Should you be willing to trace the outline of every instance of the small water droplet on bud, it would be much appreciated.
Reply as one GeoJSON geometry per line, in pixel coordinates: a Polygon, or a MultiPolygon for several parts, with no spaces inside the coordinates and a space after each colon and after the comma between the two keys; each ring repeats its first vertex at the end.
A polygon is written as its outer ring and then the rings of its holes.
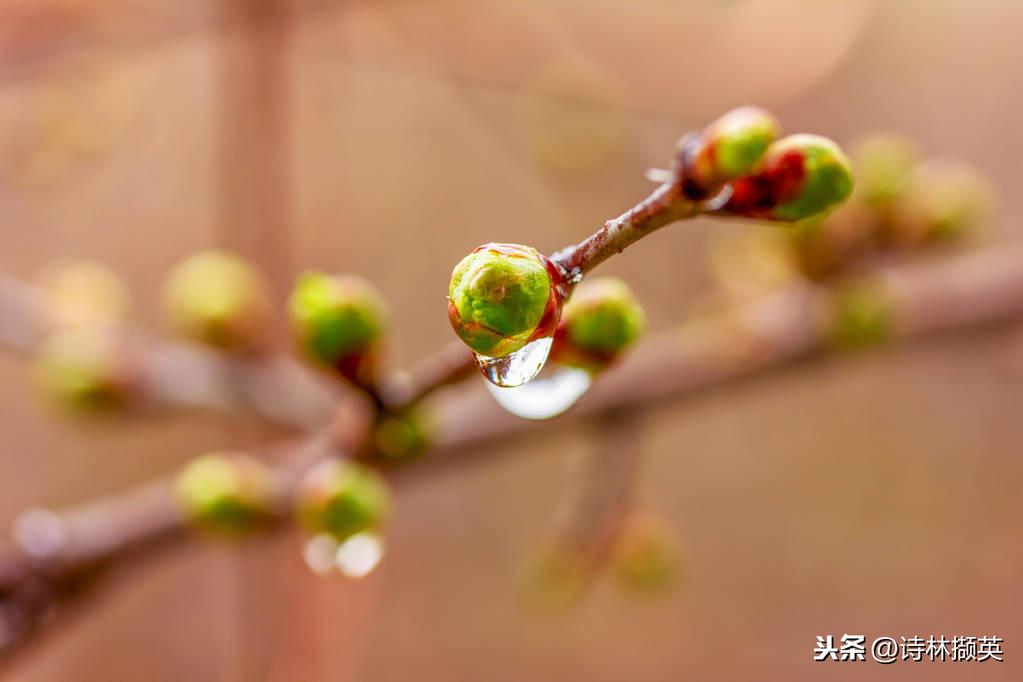
{"type": "Polygon", "coordinates": [[[474,353],[475,359],[485,377],[493,384],[500,387],[516,387],[525,384],[535,377],[545,365],[551,349],[553,337],[545,337],[534,340],[522,348],[506,356],[495,358],[474,353]]]}

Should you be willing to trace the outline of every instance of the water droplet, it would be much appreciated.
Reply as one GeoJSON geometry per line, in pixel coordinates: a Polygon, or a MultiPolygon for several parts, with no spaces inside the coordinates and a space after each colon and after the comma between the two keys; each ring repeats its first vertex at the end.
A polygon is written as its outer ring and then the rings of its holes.
{"type": "Polygon", "coordinates": [[[308,540],[303,551],[303,558],[311,570],[321,577],[329,575],[335,569],[335,557],[338,550],[338,544],[330,535],[320,534],[308,540]]]}
{"type": "Polygon", "coordinates": [[[488,384],[487,388],[499,404],[510,413],[521,418],[535,420],[549,419],[563,413],[573,405],[587,392],[593,381],[592,375],[586,370],[574,368],[563,368],[556,370],[548,376],[544,376],[517,387],[500,387],[488,384]]]}
{"type": "Polygon", "coordinates": [[[346,540],[337,549],[335,561],[337,567],[344,576],[357,579],[365,577],[375,569],[383,557],[384,551],[384,544],[381,537],[372,533],[359,533],[346,540]]]}
{"type": "Polygon", "coordinates": [[[502,387],[516,387],[525,384],[535,377],[545,365],[553,342],[553,337],[544,337],[531,342],[519,350],[504,357],[495,358],[476,354],[475,358],[477,363],[484,375],[492,384],[502,387]]]}

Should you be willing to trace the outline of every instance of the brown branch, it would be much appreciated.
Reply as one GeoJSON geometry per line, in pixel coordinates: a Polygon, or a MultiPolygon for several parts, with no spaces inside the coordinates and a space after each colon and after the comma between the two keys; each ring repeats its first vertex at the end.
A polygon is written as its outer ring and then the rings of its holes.
{"type": "MultiPolygon", "coordinates": [[[[15,523],[15,542],[0,550],[0,664],[34,640],[38,634],[66,611],[97,591],[108,575],[164,548],[180,543],[190,535],[188,525],[171,498],[171,479],[161,479],[115,496],[63,512],[36,509],[24,513],[15,523]]],[[[291,497],[301,473],[320,458],[339,455],[339,434],[326,428],[302,439],[279,446],[281,462],[273,471],[278,495],[261,529],[274,530],[290,519],[291,497]]],[[[363,421],[357,428],[365,429],[363,421]]]]}
{"type": "Polygon", "coordinates": [[[674,179],[659,186],[651,195],[617,218],[608,221],[597,231],[578,244],[561,250],[550,258],[572,277],[580,276],[588,272],[615,254],[620,253],[628,246],[658,229],[675,221],[694,217],[702,211],[701,206],[688,201],[683,197],[680,181],[674,179]]]}
{"type": "MultiPolygon", "coordinates": [[[[274,423],[302,430],[310,430],[326,422],[346,395],[336,384],[323,380],[287,356],[272,356],[243,359],[185,344],[171,343],[157,339],[136,329],[124,328],[122,332],[138,364],[141,377],[140,408],[167,407],[188,407],[226,411],[251,411],[274,423]]],[[[60,325],[49,313],[46,296],[33,286],[0,273],[0,344],[21,353],[32,353],[48,335],[59,329],[60,325]]]]}
{"type": "Polygon", "coordinates": [[[382,401],[388,410],[396,412],[423,401],[441,388],[454,384],[474,375],[476,369],[476,365],[468,348],[460,341],[452,341],[414,367],[410,372],[396,372],[385,381],[381,390],[382,401]]]}

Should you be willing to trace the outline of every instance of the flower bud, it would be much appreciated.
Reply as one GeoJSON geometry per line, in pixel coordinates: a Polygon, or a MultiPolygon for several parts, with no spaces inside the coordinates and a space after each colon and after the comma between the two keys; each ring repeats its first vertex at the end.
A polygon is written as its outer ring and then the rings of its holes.
{"type": "Polygon", "coordinates": [[[919,159],[918,151],[913,143],[901,137],[890,135],[876,135],[862,140],[854,146],[852,156],[856,173],[857,197],[873,209],[884,211],[896,197],[902,194],[919,159]]]}
{"type": "Polygon", "coordinates": [[[182,337],[229,351],[249,351],[258,349],[265,340],[267,335],[271,306],[268,286],[260,273],[241,257],[227,251],[212,250],[199,253],[176,265],[169,274],[164,289],[165,310],[172,325],[182,337]]]}
{"type": "Polygon", "coordinates": [[[124,340],[110,329],[102,327],[67,328],[56,332],[43,342],[37,353],[34,368],[34,379],[39,390],[59,403],[76,410],[91,410],[118,407],[128,403],[137,392],[141,383],[138,368],[133,360],[131,349],[124,340]]]}
{"type": "Polygon", "coordinates": [[[879,287],[868,282],[853,281],[840,284],[831,291],[829,302],[830,307],[827,333],[830,343],[836,348],[849,350],[883,343],[890,339],[893,333],[895,312],[893,302],[879,287]]]}
{"type": "Polygon", "coordinates": [[[974,168],[964,163],[948,160],[935,160],[922,163],[912,175],[902,195],[895,200],[885,238],[891,243],[903,246],[914,246],[924,242],[935,242],[958,239],[980,227],[990,216],[994,202],[991,187],[986,178],[974,168]]]}
{"type": "Polygon", "coordinates": [[[732,182],[733,193],[722,209],[722,213],[759,219],[792,222],[814,217],[830,209],[847,198],[854,186],[850,162],[838,146],[826,137],[797,133],[772,144],[758,166],[754,174],[740,178],[732,182]]]}
{"type": "Polygon", "coordinates": [[[390,462],[405,462],[424,452],[431,444],[435,425],[429,414],[419,407],[408,409],[396,414],[384,416],[375,426],[374,437],[375,450],[382,458],[390,462]]]}
{"type": "Polygon", "coordinates": [[[245,455],[212,453],[192,460],[177,477],[174,487],[175,499],[182,512],[191,523],[203,529],[226,533],[234,533],[248,529],[268,515],[274,503],[276,489],[267,466],[245,455]]]}
{"type": "Polygon", "coordinates": [[[681,561],[681,553],[675,532],[659,517],[646,513],[631,515],[625,522],[616,541],[611,558],[613,571],[626,586],[637,591],[651,593],[663,590],[677,578],[681,561]]]}
{"type": "Polygon", "coordinates": [[[381,342],[388,325],[386,305],[373,287],[360,277],[351,275],[333,276],[313,271],[300,275],[288,304],[288,310],[293,334],[305,355],[315,362],[332,367],[356,385],[369,386],[375,382],[378,366],[381,342]]]}
{"type": "Polygon", "coordinates": [[[561,364],[595,372],[606,368],[639,338],[645,325],[645,313],[627,285],[622,280],[612,277],[603,277],[584,281],[578,285],[572,296],[565,304],[552,351],[554,359],[561,364]]]}
{"type": "Polygon", "coordinates": [[[530,555],[522,567],[520,575],[521,585],[530,604],[542,612],[552,615],[564,614],[579,604],[584,594],[593,563],[586,553],[565,543],[553,541],[547,541],[530,555]]]}
{"type": "Polygon", "coordinates": [[[748,106],[731,110],[706,127],[699,135],[684,141],[681,151],[681,160],[684,192],[690,198],[696,200],[703,199],[714,193],[725,183],[752,172],[770,145],[780,133],[779,123],[771,114],[759,108],[748,106]]]}
{"type": "Polygon", "coordinates": [[[85,326],[118,322],[124,318],[128,310],[129,295],[126,288],[117,274],[104,265],[91,261],[78,259],[54,262],[48,265],[37,278],[38,284],[45,295],[49,313],[59,326],[85,326]]]}
{"type": "Polygon", "coordinates": [[[390,488],[380,475],[365,466],[350,461],[331,459],[322,462],[309,471],[300,483],[296,504],[298,519],[310,532],[328,534],[340,542],[363,531],[377,531],[386,521],[391,511],[391,495],[390,488]]]}
{"type": "Polygon", "coordinates": [[[454,267],[449,288],[448,309],[451,326],[464,343],[478,354],[490,357],[504,357],[522,348],[534,340],[551,336],[558,322],[561,304],[565,294],[564,280],[556,265],[533,248],[514,244],[488,243],[477,248],[454,267]]]}

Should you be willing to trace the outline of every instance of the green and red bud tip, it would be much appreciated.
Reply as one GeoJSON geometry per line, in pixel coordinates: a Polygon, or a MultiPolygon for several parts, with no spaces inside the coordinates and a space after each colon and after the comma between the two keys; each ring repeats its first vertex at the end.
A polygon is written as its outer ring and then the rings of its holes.
{"type": "Polygon", "coordinates": [[[732,194],[721,210],[723,214],[786,222],[794,222],[820,215],[848,198],[853,188],[851,164],[840,148],[832,140],[816,135],[799,134],[789,136],[772,144],[753,174],[732,181],[732,194]]]}
{"type": "Polygon", "coordinates": [[[565,291],[564,279],[555,264],[531,247],[514,244],[489,243],[477,248],[456,265],[452,274],[448,297],[449,320],[454,331],[467,346],[480,355],[491,357],[504,357],[522,348],[535,339],[550,337],[556,328],[565,291]]]}
{"type": "Polygon", "coordinates": [[[212,250],[199,253],[176,265],[169,274],[164,289],[164,305],[171,324],[180,335],[187,339],[230,351],[250,351],[259,348],[265,341],[268,330],[271,306],[268,286],[259,272],[240,256],[226,251],[212,250]]]}
{"type": "Polygon", "coordinates": [[[299,521],[311,532],[327,534],[341,542],[358,533],[378,530],[385,524],[390,514],[392,504],[390,488],[380,475],[368,467],[349,461],[331,459],[320,463],[307,473],[300,484],[296,501],[296,510],[299,521]]]}
{"type": "Polygon", "coordinates": [[[225,533],[234,533],[248,529],[270,514],[275,498],[273,480],[268,468],[260,462],[244,455],[212,453],[196,458],[186,465],[175,481],[174,489],[175,499],[183,515],[194,525],[203,529],[225,533]]]}
{"type": "Polygon", "coordinates": [[[316,362],[333,367],[358,385],[370,385],[375,374],[379,349],[388,326],[388,312],[381,296],[366,280],[353,275],[328,275],[320,272],[308,271],[299,276],[288,304],[288,309],[293,335],[305,355],[316,362]]]}
{"type": "Polygon", "coordinates": [[[612,277],[603,277],[581,282],[564,307],[551,356],[561,364],[597,372],[604,369],[617,359],[641,335],[645,325],[645,313],[627,285],[622,280],[612,277]]]}
{"type": "Polygon", "coordinates": [[[780,124],[771,114],[757,107],[747,106],[731,110],[710,124],[697,136],[688,138],[681,151],[682,159],[683,190],[691,199],[703,199],[717,191],[725,183],[753,172],[760,160],[780,133],[780,124]]]}

